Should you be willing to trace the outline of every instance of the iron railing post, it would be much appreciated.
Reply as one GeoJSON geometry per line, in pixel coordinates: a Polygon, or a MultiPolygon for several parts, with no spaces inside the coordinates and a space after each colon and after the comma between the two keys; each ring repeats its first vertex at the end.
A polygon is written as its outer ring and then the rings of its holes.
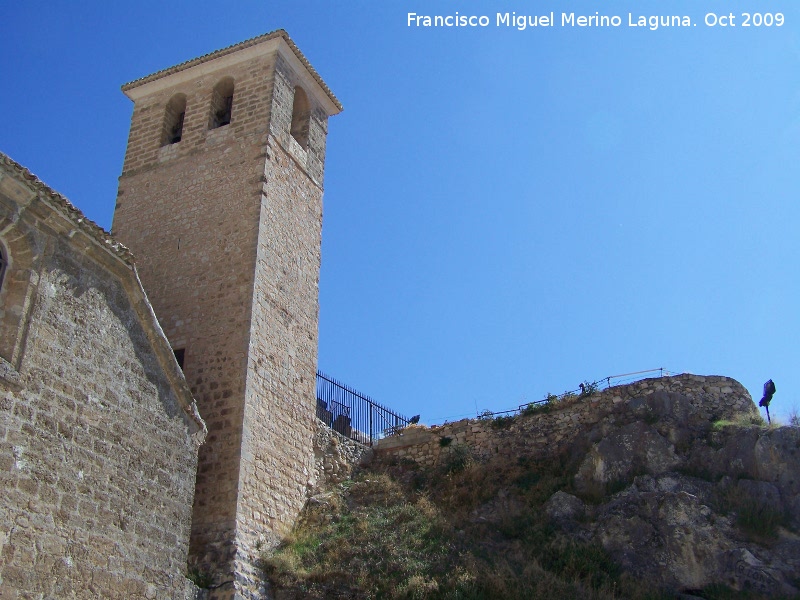
{"type": "Polygon", "coordinates": [[[409,419],[390,410],[366,396],[317,370],[316,382],[317,416],[336,431],[361,443],[372,445],[382,437],[395,432],[409,423],[409,419]]]}

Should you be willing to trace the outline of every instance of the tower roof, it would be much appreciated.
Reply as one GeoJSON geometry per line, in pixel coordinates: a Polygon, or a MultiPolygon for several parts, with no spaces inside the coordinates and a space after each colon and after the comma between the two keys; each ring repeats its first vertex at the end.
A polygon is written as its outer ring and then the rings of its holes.
{"type": "Polygon", "coordinates": [[[342,111],[343,107],[340,102],[290,37],[284,29],[279,29],[227,47],[156,72],[150,75],[134,80],[123,85],[121,90],[130,98],[135,100],[138,95],[135,91],[142,86],[188,70],[235,53],[273,41],[278,41],[279,47],[281,39],[291,51],[293,56],[310,76],[323,94],[327,105],[328,113],[332,115],[342,111]]]}

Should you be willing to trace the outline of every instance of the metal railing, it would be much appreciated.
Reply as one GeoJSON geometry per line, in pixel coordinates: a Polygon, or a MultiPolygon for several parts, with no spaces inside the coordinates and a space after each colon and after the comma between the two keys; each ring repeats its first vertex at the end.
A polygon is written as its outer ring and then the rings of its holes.
{"type": "Polygon", "coordinates": [[[511,415],[523,412],[531,407],[543,405],[569,397],[586,397],[599,390],[600,384],[605,384],[607,388],[634,382],[646,378],[647,373],[655,377],[662,377],[675,375],[678,373],[662,368],[658,368],[617,375],[608,376],[592,382],[581,383],[578,389],[566,391],[559,395],[549,394],[546,398],[522,404],[515,408],[502,411],[485,411],[478,414],[478,418],[493,418],[497,416],[511,415]]]}
{"type": "Polygon", "coordinates": [[[363,444],[371,446],[376,441],[399,430],[409,424],[409,418],[400,415],[373,400],[369,397],[317,370],[316,381],[317,417],[337,432],[363,444]]]}

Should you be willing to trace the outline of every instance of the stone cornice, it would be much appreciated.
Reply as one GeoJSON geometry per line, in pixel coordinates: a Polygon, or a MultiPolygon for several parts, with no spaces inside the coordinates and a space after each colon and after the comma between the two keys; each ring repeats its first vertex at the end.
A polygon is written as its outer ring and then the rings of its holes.
{"type": "Polygon", "coordinates": [[[330,115],[337,114],[343,110],[341,103],[325,83],[285,30],[279,29],[224,48],[124,84],[121,90],[130,98],[135,100],[142,95],[145,90],[138,90],[144,86],[148,87],[147,92],[151,92],[158,87],[150,85],[166,78],[172,76],[191,70],[192,74],[186,73],[187,80],[203,73],[202,68],[212,61],[228,60],[233,64],[264,53],[272,52],[277,48],[301,74],[305,73],[309,76],[306,85],[311,82],[318,93],[314,94],[330,115]],[[303,69],[297,69],[298,65],[303,69]]]}

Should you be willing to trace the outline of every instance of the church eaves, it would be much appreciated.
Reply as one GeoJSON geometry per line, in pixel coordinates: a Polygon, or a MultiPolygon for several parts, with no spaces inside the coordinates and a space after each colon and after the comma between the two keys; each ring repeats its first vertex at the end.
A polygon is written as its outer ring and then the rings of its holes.
{"type": "Polygon", "coordinates": [[[210,61],[256,45],[266,41],[278,38],[283,39],[303,66],[325,93],[331,102],[339,111],[343,111],[343,106],[284,29],[279,29],[204,55],[165,69],[156,72],[150,75],[134,80],[123,85],[121,89],[125,92],[139,86],[202,64],[210,61]]]}

